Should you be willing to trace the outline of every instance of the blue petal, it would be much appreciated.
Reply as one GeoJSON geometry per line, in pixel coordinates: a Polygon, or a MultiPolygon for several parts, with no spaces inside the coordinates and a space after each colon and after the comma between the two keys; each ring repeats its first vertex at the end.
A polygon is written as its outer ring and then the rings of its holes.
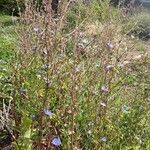
{"type": "Polygon", "coordinates": [[[60,146],[61,145],[61,141],[59,137],[57,137],[52,140],[52,144],[56,146],[60,146]]]}
{"type": "Polygon", "coordinates": [[[101,91],[104,92],[108,92],[109,90],[107,86],[103,85],[101,88],[101,91]]]}
{"type": "Polygon", "coordinates": [[[51,110],[47,109],[44,109],[44,114],[50,116],[52,116],[53,112],[52,114],[51,110]]]}

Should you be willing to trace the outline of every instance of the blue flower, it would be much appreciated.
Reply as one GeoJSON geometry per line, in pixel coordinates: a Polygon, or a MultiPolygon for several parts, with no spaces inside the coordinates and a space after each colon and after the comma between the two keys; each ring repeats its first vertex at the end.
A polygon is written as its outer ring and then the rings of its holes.
{"type": "Polygon", "coordinates": [[[53,137],[52,144],[55,146],[61,146],[62,142],[61,144],[61,141],[59,137],[55,137],[54,139],[53,137]]]}
{"type": "Polygon", "coordinates": [[[54,114],[50,111],[52,110],[46,109],[44,109],[44,114],[48,116],[52,116],[54,114]]]}
{"type": "Polygon", "coordinates": [[[109,49],[113,49],[114,47],[112,43],[110,41],[109,43],[108,41],[107,46],[109,49]]]}

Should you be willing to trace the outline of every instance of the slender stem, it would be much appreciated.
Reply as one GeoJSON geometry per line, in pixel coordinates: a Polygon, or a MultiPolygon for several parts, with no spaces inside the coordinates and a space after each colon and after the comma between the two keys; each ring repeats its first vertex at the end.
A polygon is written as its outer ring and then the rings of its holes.
{"type": "MultiPolygon", "coordinates": [[[[41,150],[42,146],[41,148],[42,145],[41,144],[42,135],[43,125],[43,111],[45,107],[47,104],[48,97],[49,83],[49,59],[50,55],[48,47],[48,31],[50,27],[50,23],[49,23],[48,19],[51,19],[51,14],[50,9],[47,8],[50,6],[50,2],[49,1],[46,5],[46,12],[44,20],[45,24],[44,22],[45,26],[44,38],[44,42],[45,46],[44,48],[46,49],[46,71],[45,69],[46,73],[46,77],[45,90],[45,95],[43,99],[43,103],[41,108],[40,123],[40,129],[39,133],[40,131],[39,136],[40,136],[39,141],[39,147],[40,149],[38,150],[41,150]]],[[[45,58],[42,59],[45,60],[45,58]]]]}

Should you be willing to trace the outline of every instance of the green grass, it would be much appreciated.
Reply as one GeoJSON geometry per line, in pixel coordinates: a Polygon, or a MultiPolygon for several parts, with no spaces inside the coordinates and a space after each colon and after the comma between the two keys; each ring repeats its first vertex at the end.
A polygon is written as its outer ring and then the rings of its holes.
{"type": "Polygon", "coordinates": [[[0,14],[0,59],[7,60],[12,56],[13,52],[16,47],[15,45],[16,41],[16,36],[17,38],[16,32],[16,28],[13,23],[12,21],[12,17],[7,15],[0,14]]]}

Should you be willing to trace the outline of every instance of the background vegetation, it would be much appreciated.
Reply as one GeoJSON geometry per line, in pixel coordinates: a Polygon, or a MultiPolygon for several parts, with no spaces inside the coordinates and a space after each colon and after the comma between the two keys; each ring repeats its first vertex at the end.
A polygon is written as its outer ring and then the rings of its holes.
{"type": "Polygon", "coordinates": [[[60,15],[56,17],[51,10],[51,4],[45,0],[42,5],[42,9],[39,12],[32,3],[27,3],[25,11],[19,18],[3,15],[0,16],[0,80],[0,143],[1,149],[8,147],[16,150],[47,149],[90,150],[112,149],[121,150],[133,149],[150,150],[150,122],[149,118],[150,94],[150,61],[148,48],[149,45],[137,37],[134,31],[138,32],[142,22],[147,28],[149,25],[147,18],[142,16],[150,15],[147,12],[139,13],[138,16],[129,11],[128,12],[110,6],[109,1],[105,1],[100,3],[95,0],[88,6],[84,5],[81,1],[74,3],[69,3],[65,1],[60,5],[59,10],[60,15]]]}

